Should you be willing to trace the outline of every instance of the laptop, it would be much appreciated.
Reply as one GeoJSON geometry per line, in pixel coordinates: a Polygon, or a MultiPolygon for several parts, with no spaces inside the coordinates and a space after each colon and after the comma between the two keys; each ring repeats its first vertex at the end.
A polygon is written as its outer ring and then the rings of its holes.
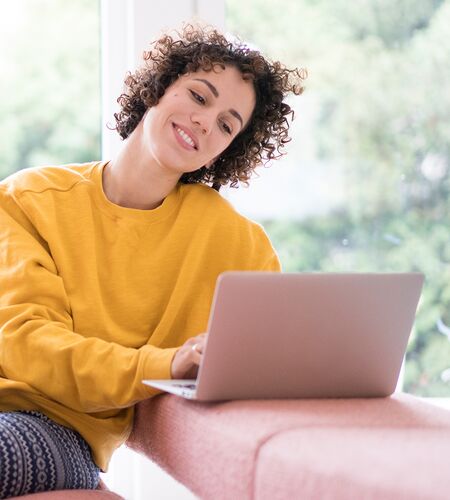
{"type": "Polygon", "coordinates": [[[247,271],[235,272],[228,271],[218,276],[207,329],[208,334],[197,378],[193,380],[143,380],[146,385],[187,398],[202,401],[213,401],[243,399],[387,397],[395,390],[425,277],[419,273],[285,273],[247,271]]]}

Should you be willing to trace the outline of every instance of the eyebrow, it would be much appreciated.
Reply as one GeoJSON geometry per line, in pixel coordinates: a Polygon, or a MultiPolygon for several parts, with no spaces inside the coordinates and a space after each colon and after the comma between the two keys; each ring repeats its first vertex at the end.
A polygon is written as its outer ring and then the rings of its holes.
{"type": "MultiPolygon", "coordinates": [[[[194,78],[194,80],[199,81],[205,84],[216,98],[219,97],[219,93],[216,87],[209,81],[205,79],[198,78],[194,78]]],[[[243,122],[242,118],[239,113],[235,110],[234,109],[230,109],[229,111],[231,115],[232,115],[237,119],[238,119],[241,125],[241,129],[243,126],[243,122]]]]}

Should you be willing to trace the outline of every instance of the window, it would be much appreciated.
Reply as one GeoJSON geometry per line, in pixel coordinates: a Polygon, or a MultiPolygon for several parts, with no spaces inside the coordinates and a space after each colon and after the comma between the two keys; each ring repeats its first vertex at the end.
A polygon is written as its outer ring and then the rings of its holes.
{"type": "Polygon", "coordinates": [[[450,182],[449,178],[450,142],[448,131],[450,70],[448,59],[450,43],[446,28],[450,23],[450,0],[365,0],[355,5],[344,0],[295,0],[280,2],[268,0],[227,0],[226,22],[228,31],[236,33],[271,57],[292,66],[306,67],[309,72],[304,95],[291,101],[298,119],[292,126],[292,141],[286,158],[261,172],[248,189],[229,190],[229,197],[243,212],[262,221],[279,252],[285,271],[421,271],[427,276],[406,358],[402,389],[416,395],[450,397],[450,182]]]}
{"type": "Polygon", "coordinates": [[[68,3],[61,0],[16,0],[3,3],[0,21],[0,60],[2,71],[0,82],[0,135],[2,139],[0,149],[0,177],[4,177],[22,168],[39,165],[89,161],[100,158],[100,65],[99,7],[98,2],[90,0],[74,0],[68,3]]]}

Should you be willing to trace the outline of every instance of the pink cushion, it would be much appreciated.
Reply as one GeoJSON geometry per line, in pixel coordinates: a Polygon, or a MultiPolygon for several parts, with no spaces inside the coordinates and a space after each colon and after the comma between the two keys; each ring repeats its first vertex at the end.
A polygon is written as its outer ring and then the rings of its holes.
{"type": "Polygon", "coordinates": [[[16,497],[19,500],[62,500],[60,499],[69,500],[122,500],[124,498],[110,491],[90,490],[59,490],[57,491],[38,493],[16,497]]]}
{"type": "MultiPolygon", "coordinates": [[[[360,486],[356,497],[373,498],[374,482],[363,473],[368,468],[378,468],[382,477],[387,477],[386,484],[390,489],[395,473],[391,477],[389,456],[393,457],[395,472],[409,478],[408,491],[423,488],[422,482],[440,477],[435,488],[448,495],[450,475],[444,474],[441,459],[436,459],[436,431],[448,447],[450,436],[450,413],[422,402],[417,398],[403,394],[381,399],[303,400],[253,400],[216,403],[196,403],[164,393],[137,405],[134,430],[128,442],[130,447],[145,454],[200,497],[220,499],[281,498],[296,497],[305,487],[305,482],[310,481],[308,492],[323,492],[330,474],[339,464],[338,455],[343,449],[343,466],[347,472],[337,475],[343,494],[332,498],[351,498],[347,493],[356,484],[360,486]],[[402,456],[401,449],[408,441],[421,449],[402,456]],[[429,457],[428,467],[422,470],[422,476],[410,472],[423,466],[423,456],[429,457]],[[277,488],[289,488],[289,495],[276,496],[277,488]],[[272,484],[271,495],[261,496],[268,483],[272,484]],[[321,457],[314,462],[313,457],[317,451],[321,457]]],[[[403,491],[403,484],[396,489],[403,491]]]]}
{"type": "Polygon", "coordinates": [[[309,500],[339,499],[390,500],[409,500],[418,499],[448,500],[450,496],[450,477],[447,459],[450,448],[450,433],[443,434],[441,429],[397,429],[375,428],[371,429],[319,428],[288,431],[275,436],[266,442],[259,451],[255,477],[255,497],[259,500],[284,500],[288,498],[298,498],[299,493],[309,500]]]}

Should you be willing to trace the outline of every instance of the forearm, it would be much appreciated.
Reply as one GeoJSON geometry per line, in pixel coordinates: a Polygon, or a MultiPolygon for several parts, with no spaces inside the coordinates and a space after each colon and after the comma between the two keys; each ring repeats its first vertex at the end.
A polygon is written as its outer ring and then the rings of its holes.
{"type": "Polygon", "coordinates": [[[144,378],[170,378],[170,367],[176,348],[162,349],[147,344],[139,349],[129,348],[94,337],[86,338],[70,330],[60,323],[37,317],[38,306],[28,306],[28,313],[17,314],[17,307],[12,309],[0,308],[1,333],[0,338],[0,362],[2,371],[5,377],[24,382],[46,396],[78,411],[93,412],[114,408],[127,407],[151,395],[151,391],[140,382],[144,378]]]}

